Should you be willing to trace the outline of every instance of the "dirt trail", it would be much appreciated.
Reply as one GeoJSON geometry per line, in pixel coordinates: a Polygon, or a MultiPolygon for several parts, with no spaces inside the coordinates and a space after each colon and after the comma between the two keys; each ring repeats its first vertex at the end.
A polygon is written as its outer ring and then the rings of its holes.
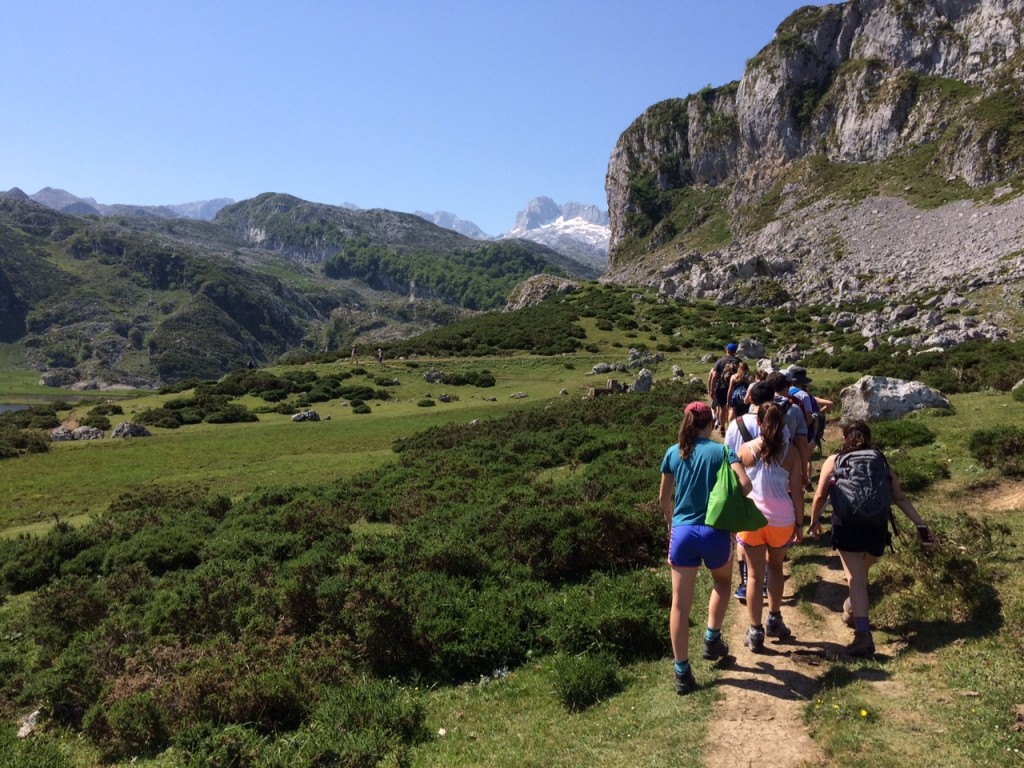
{"type": "Polygon", "coordinates": [[[853,638],[850,630],[843,624],[838,610],[847,593],[841,568],[834,554],[823,552],[818,570],[818,580],[803,598],[811,603],[821,621],[812,620],[799,609],[791,580],[787,579],[782,608],[784,619],[794,634],[786,642],[767,637],[763,651],[755,655],[743,645],[744,634],[749,626],[746,607],[733,600],[727,616],[726,638],[730,648],[730,658],[720,662],[722,673],[719,683],[723,695],[712,717],[705,756],[707,768],[730,768],[771,765],[775,768],[826,766],[831,763],[807,732],[804,720],[804,708],[817,691],[817,680],[828,668],[829,660],[843,655],[845,644],[853,638]]]}

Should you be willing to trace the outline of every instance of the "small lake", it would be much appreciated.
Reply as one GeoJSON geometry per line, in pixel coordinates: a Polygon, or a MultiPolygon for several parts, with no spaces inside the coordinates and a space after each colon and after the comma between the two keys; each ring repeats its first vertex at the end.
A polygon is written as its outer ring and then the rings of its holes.
{"type": "Polygon", "coordinates": [[[11,411],[24,410],[29,406],[19,405],[15,405],[0,403],[0,414],[11,411]]]}

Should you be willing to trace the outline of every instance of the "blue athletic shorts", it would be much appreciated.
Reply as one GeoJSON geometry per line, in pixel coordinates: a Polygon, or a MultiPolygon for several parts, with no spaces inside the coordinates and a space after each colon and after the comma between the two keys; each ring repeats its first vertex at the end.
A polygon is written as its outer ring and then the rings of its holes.
{"type": "Polygon", "coordinates": [[[703,562],[708,568],[713,570],[727,563],[731,557],[732,549],[731,533],[703,525],[680,525],[672,528],[669,555],[669,565],[681,567],[697,567],[703,562]]]}

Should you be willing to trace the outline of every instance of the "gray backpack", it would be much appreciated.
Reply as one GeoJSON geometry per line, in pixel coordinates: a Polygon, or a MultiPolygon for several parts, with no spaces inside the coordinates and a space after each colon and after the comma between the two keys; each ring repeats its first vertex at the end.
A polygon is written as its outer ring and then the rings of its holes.
{"type": "Polygon", "coordinates": [[[883,527],[891,520],[892,485],[888,463],[883,454],[875,449],[862,449],[838,455],[835,460],[829,493],[834,516],[841,524],[859,527],[883,527]]]}

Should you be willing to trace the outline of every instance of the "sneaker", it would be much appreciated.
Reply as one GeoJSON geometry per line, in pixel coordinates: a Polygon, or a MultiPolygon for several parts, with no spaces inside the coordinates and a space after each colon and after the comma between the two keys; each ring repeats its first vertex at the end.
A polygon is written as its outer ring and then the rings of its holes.
{"type": "Polygon", "coordinates": [[[747,589],[746,582],[741,582],[735,591],[734,595],[736,599],[740,601],[741,603],[745,603],[747,595],[747,589]]]}
{"type": "Polygon", "coordinates": [[[691,669],[684,674],[675,673],[675,681],[676,693],[679,695],[685,695],[697,689],[697,684],[691,669]]]}
{"type": "Polygon", "coordinates": [[[763,649],[765,634],[764,630],[759,627],[750,627],[747,631],[744,640],[744,645],[753,652],[758,652],[763,649]]]}
{"type": "Polygon", "coordinates": [[[855,625],[851,602],[848,597],[844,602],[842,610],[842,620],[848,627],[853,628],[855,625]]]}
{"type": "Polygon", "coordinates": [[[702,655],[705,660],[715,660],[727,656],[729,652],[728,646],[723,639],[719,637],[712,641],[704,640],[704,646],[702,655]]]}
{"type": "Polygon", "coordinates": [[[858,657],[865,657],[872,656],[875,652],[875,648],[872,637],[871,632],[854,632],[854,639],[846,648],[847,655],[858,657]]]}
{"type": "Polygon", "coordinates": [[[775,615],[769,614],[766,626],[766,636],[782,639],[786,639],[793,635],[791,631],[783,621],[781,615],[775,615]]]}

